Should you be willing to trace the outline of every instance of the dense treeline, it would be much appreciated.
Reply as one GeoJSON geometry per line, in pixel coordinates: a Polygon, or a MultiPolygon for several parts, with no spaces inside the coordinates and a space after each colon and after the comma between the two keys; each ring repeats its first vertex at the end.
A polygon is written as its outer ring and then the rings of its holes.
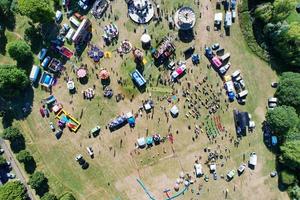
{"type": "Polygon", "coordinates": [[[253,1],[243,0],[239,8],[242,31],[249,46],[257,55],[265,59],[267,58],[264,49],[277,57],[279,56],[281,61],[286,64],[285,68],[291,68],[294,70],[299,70],[300,64],[300,15],[296,11],[297,0],[255,0],[253,1]],[[257,43],[257,41],[260,45],[260,48],[257,43]]]}
{"type": "Polygon", "coordinates": [[[300,119],[299,115],[300,111],[300,73],[286,72],[281,75],[278,88],[275,94],[279,101],[280,106],[276,107],[272,110],[268,110],[266,116],[266,120],[271,129],[273,135],[277,135],[279,143],[278,160],[278,168],[285,169],[281,171],[279,177],[281,182],[288,190],[291,199],[300,199],[300,189],[299,184],[300,178],[299,174],[300,168],[300,119]]]}

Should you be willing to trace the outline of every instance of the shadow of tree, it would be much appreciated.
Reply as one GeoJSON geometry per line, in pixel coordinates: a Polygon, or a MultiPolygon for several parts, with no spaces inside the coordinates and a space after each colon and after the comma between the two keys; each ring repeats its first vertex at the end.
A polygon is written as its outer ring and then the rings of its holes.
{"type": "Polygon", "coordinates": [[[38,52],[42,47],[44,42],[43,41],[42,32],[41,34],[41,29],[38,27],[34,27],[36,26],[32,25],[26,29],[24,33],[24,39],[31,44],[31,49],[34,53],[38,53],[38,52]]]}
{"type": "Polygon", "coordinates": [[[36,163],[34,159],[31,160],[26,163],[24,163],[24,168],[27,173],[32,174],[33,174],[36,168],[36,163]]]}
{"type": "Polygon", "coordinates": [[[6,37],[4,33],[4,30],[3,33],[0,29],[0,54],[5,55],[6,51],[7,38],[6,37]]]}

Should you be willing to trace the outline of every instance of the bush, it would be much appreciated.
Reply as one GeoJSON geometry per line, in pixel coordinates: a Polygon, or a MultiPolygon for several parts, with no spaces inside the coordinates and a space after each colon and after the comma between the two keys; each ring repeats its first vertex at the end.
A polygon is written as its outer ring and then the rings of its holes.
{"type": "Polygon", "coordinates": [[[12,150],[16,153],[20,152],[20,151],[25,149],[25,141],[24,137],[18,128],[14,127],[9,127],[5,129],[4,128],[3,134],[3,138],[10,141],[10,145],[12,150]]]}
{"type": "Polygon", "coordinates": [[[300,198],[300,189],[299,185],[295,185],[293,186],[288,188],[288,193],[291,199],[292,200],[299,200],[300,198]]]}
{"type": "Polygon", "coordinates": [[[294,184],[296,180],[296,178],[294,174],[291,171],[285,170],[281,172],[280,175],[281,182],[285,185],[289,186],[290,185],[294,184]]]}
{"type": "Polygon", "coordinates": [[[24,164],[25,171],[30,174],[31,174],[35,171],[36,167],[36,163],[33,157],[30,153],[30,152],[26,150],[23,150],[18,153],[17,158],[19,161],[20,162],[24,164]]]}
{"type": "Polygon", "coordinates": [[[1,154],[0,156],[0,167],[2,167],[6,165],[6,160],[1,154]]]}
{"type": "Polygon", "coordinates": [[[27,69],[32,65],[33,61],[33,54],[30,47],[25,41],[21,40],[17,40],[7,44],[7,50],[11,58],[12,58],[17,61],[17,66],[22,67],[26,69],[27,67],[27,69]]]}

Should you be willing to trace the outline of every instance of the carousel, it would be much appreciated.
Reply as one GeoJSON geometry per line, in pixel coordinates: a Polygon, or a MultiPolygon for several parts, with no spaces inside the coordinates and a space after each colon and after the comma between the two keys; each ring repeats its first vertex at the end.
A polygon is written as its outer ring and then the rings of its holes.
{"type": "Polygon", "coordinates": [[[99,76],[101,80],[108,80],[110,78],[110,74],[109,73],[106,69],[102,68],[99,73],[99,76]]]}
{"type": "Polygon", "coordinates": [[[128,5],[128,13],[130,18],[135,22],[139,24],[143,24],[147,23],[153,18],[154,14],[154,6],[151,0],[132,0],[128,5]]]}
{"type": "Polygon", "coordinates": [[[91,47],[89,51],[88,50],[88,55],[93,61],[97,63],[98,61],[99,63],[100,59],[104,57],[104,55],[103,51],[102,51],[97,47],[93,45],[91,45],[91,47]]]}
{"type": "Polygon", "coordinates": [[[125,40],[123,41],[122,41],[121,45],[117,50],[117,51],[120,55],[127,54],[132,50],[132,44],[128,41],[130,40],[125,40]]]}
{"type": "Polygon", "coordinates": [[[174,19],[176,27],[180,30],[188,30],[193,28],[195,24],[196,20],[195,12],[194,12],[192,8],[186,7],[181,7],[175,14],[174,19]]]}

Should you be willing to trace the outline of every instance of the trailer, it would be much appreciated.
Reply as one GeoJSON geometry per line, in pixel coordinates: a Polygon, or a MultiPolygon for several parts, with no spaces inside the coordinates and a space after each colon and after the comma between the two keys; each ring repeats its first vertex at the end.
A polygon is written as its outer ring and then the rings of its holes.
{"type": "Polygon", "coordinates": [[[226,27],[230,27],[232,24],[232,16],[231,12],[227,11],[225,15],[225,21],[224,26],[226,27]]]}
{"type": "Polygon", "coordinates": [[[257,156],[255,152],[251,152],[253,153],[250,153],[249,166],[253,168],[254,169],[256,167],[257,163],[257,156]]]}

